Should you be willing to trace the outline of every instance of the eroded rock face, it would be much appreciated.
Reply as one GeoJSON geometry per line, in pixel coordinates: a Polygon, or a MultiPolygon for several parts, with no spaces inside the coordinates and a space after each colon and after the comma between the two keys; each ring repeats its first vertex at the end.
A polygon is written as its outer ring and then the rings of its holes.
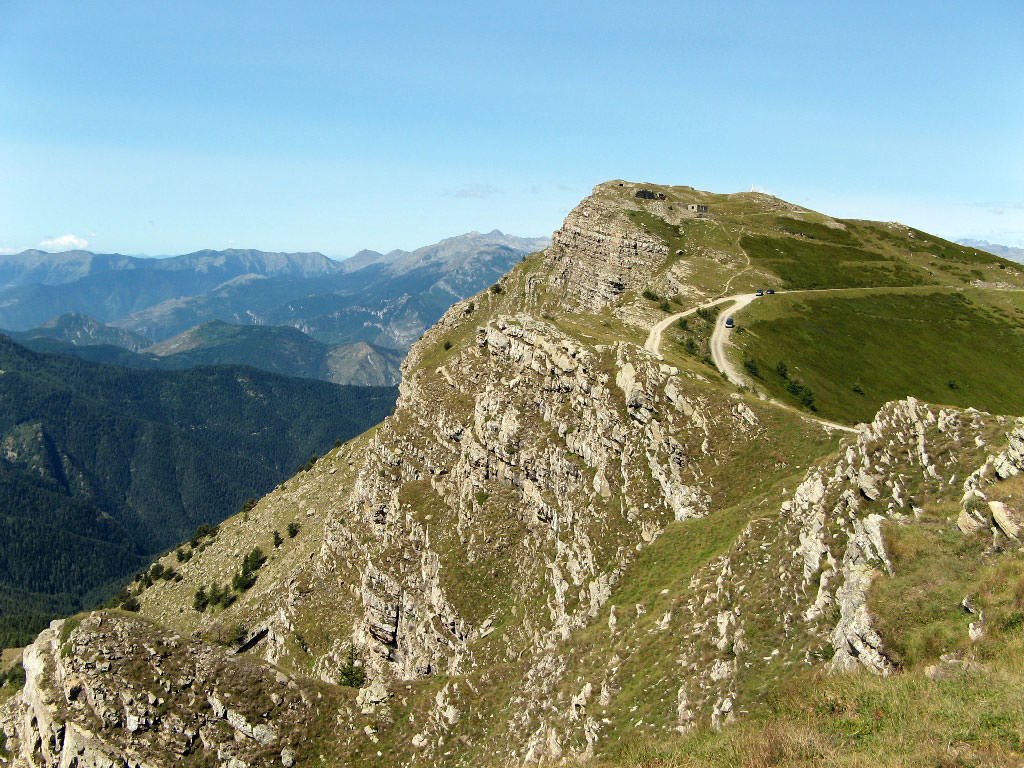
{"type": "Polygon", "coordinates": [[[632,344],[587,348],[544,320],[520,314],[495,319],[475,330],[475,342],[434,370],[407,377],[395,417],[379,429],[346,504],[358,516],[343,515],[330,525],[322,554],[325,573],[343,559],[358,568],[362,621],[354,640],[369,650],[369,667],[374,675],[407,680],[439,672],[458,674],[483,662],[472,650],[473,641],[485,637],[493,614],[448,589],[445,576],[456,566],[479,568],[482,577],[526,604],[539,600],[544,610],[513,629],[515,653],[552,648],[599,614],[628,561],[670,522],[705,515],[716,495],[706,481],[707,465],[723,460],[737,442],[757,442],[764,433],[753,410],[735,408],[726,396],[708,398],[700,384],[632,344]],[[505,516],[495,531],[492,515],[505,516]]]}
{"type": "MultiPolygon", "coordinates": [[[[997,539],[1001,536],[1015,541],[1019,539],[1022,524],[1024,520],[1024,510],[1012,510],[999,500],[988,500],[985,489],[995,482],[1013,477],[1024,470],[1024,419],[1018,419],[1014,427],[1007,437],[1006,445],[998,453],[988,455],[984,463],[964,480],[960,514],[957,520],[958,528],[966,535],[971,535],[982,529],[990,528],[997,539]]],[[[986,445],[983,440],[978,447],[986,445]]]]}
{"type": "MultiPolygon", "coordinates": [[[[980,447],[990,441],[1016,443],[999,419],[986,414],[934,408],[910,399],[885,405],[871,424],[863,425],[855,440],[846,440],[837,458],[810,466],[797,488],[773,511],[754,517],[724,553],[696,571],[685,586],[655,599],[649,620],[638,605],[635,619],[611,607],[608,625],[609,647],[627,648],[635,661],[615,653],[579,661],[570,653],[546,661],[547,674],[600,689],[600,706],[619,713],[631,703],[615,693],[641,669],[651,677],[643,702],[662,701],[665,713],[684,732],[700,721],[722,726],[751,704],[748,680],[769,678],[793,666],[820,664],[839,672],[862,668],[884,676],[897,669],[886,653],[885,642],[872,625],[867,596],[873,579],[893,568],[885,548],[884,524],[914,525],[916,505],[949,501],[952,484],[988,461],[980,447]],[[656,647],[662,655],[666,645],[673,648],[672,665],[657,668],[656,647]],[[870,494],[864,494],[865,477],[870,477],[870,494]]],[[[597,716],[582,722],[578,698],[561,704],[554,684],[540,695],[531,746],[535,755],[554,756],[545,745],[555,742],[563,755],[587,755],[606,728],[597,716]]],[[[971,629],[972,637],[980,631],[980,620],[971,629]]]]}
{"type": "Polygon", "coordinates": [[[638,291],[649,282],[651,276],[669,255],[667,246],[660,240],[631,222],[620,205],[596,195],[586,199],[568,215],[562,227],[552,236],[552,246],[545,255],[555,267],[550,281],[561,296],[561,304],[568,310],[596,311],[613,302],[628,290],[638,291]]]}
{"type": "Polygon", "coordinates": [[[185,760],[211,760],[215,764],[239,766],[270,765],[281,752],[302,753],[301,738],[315,712],[316,692],[261,664],[225,653],[225,649],[186,639],[136,616],[96,613],[81,620],[55,621],[23,654],[26,676],[26,687],[0,711],[0,725],[12,749],[15,766],[170,766],[185,760]]]}

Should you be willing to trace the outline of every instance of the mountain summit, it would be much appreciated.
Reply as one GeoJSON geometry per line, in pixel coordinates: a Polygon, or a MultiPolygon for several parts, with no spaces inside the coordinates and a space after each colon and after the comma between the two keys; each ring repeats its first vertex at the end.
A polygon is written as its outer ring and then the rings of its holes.
{"type": "Polygon", "coordinates": [[[995,413],[1024,413],[1019,381],[1024,339],[1024,273],[1009,261],[898,224],[839,220],[760,193],[723,194],[614,180],[600,185],[570,213],[546,250],[530,255],[489,288],[452,306],[414,345],[404,364],[398,405],[383,423],[326,455],[204,539],[185,544],[130,587],[140,612],[98,611],[54,623],[23,652],[26,683],[0,710],[14,765],[401,765],[422,766],[755,764],[768,751],[777,764],[932,764],[955,759],[993,766],[1019,755],[1020,603],[1024,419],[995,413]],[[171,565],[181,580],[158,578],[171,565]]]}

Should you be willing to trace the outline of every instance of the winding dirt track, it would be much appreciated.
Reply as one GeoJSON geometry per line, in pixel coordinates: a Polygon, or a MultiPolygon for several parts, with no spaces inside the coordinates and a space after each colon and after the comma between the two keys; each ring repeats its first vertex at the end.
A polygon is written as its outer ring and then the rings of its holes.
{"type": "MultiPolygon", "coordinates": [[[[644,346],[649,352],[658,353],[661,344],[663,331],[680,318],[693,314],[698,310],[727,302],[733,303],[728,312],[720,312],[710,341],[711,355],[715,365],[731,383],[737,386],[747,386],[748,382],[727,356],[728,332],[724,324],[729,315],[737,312],[758,298],[753,292],[722,297],[682,312],[671,315],[660,321],[652,327],[644,346]]],[[[761,394],[761,398],[777,406],[795,413],[804,418],[819,424],[827,430],[838,430],[857,434],[857,429],[813,416],[794,407],[761,394]]],[[[784,293],[797,293],[818,292],[843,289],[817,289],[802,291],[787,291],[784,293]]]]}
{"type": "Polygon", "coordinates": [[[740,295],[722,297],[700,305],[685,311],[668,316],[653,326],[644,345],[647,350],[654,353],[658,353],[661,343],[663,333],[666,328],[680,318],[696,313],[699,309],[708,308],[726,302],[736,300],[742,297],[750,297],[742,306],[754,298],[754,294],[738,294],[740,295]]]}

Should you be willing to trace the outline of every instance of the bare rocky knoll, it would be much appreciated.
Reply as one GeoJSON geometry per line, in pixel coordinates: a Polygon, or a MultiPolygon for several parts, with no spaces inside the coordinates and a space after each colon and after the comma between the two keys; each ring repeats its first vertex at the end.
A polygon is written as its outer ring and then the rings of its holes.
{"type": "MultiPolygon", "coordinates": [[[[846,226],[763,194],[713,195],[688,188],[602,183],[568,216],[547,250],[529,257],[490,289],[456,305],[411,349],[395,412],[377,428],[343,445],[204,538],[161,560],[182,578],[136,584],[141,612],[102,611],[52,624],[24,653],[27,682],[0,709],[13,766],[538,765],[599,761],[621,742],[639,735],[667,739],[755,716],[770,691],[807,672],[898,675],[903,664],[880,629],[871,585],[896,573],[890,532],[932,522],[959,540],[985,542],[986,558],[1020,558],[1016,542],[1024,517],[1017,485],[1024,462],[1024,419],[925,404],[911,398],[887,404],[853,435],[840,434],[733,387],[697,357],[643,349],[648,330],[663,313],[648,295],[673,296],[682,308],[779,277],[767,263],[752,263],[738,243],[743,232],[769,231],[778,215],[846,226]],[[242,567],[254,546],[270,557],[254,570],[242,567]]],[[[933,663],[953,668],[999,632],[964,610],[959,654],[933,663]]],[[[914,254],[885,274],[929,274],[914,254]]]]}

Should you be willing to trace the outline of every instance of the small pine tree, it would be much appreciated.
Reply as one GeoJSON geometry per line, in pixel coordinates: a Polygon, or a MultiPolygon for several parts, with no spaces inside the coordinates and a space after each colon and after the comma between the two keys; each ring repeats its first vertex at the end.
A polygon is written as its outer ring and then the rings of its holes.
{"type": "Polygon", "coordinates": [[[232,589],[239,592],[244,592],[253,586],[256,580],[256,576],[252,573],[243,570],[235,573],[232,579],[232,589]]]}
{"type": "Polygon", "coordinates": [[[283,539],[278,531],[274,529],[273,534],[273,544],[275,548],[279,548],[282,543],[283,543],[283,539]]]}
{"type": "Polygon", "coordinates": [[[298,522],[293,521],[288,523],[287,529],[287,533],[290,538],[294,538],[298,533],[300,529],[300,526],[298,522]]]}
{"type": "Polygon", "coordinates": [[[140,610],[140,602],[134,597],[129,596],[126,600],[121,603],[120,607],[124,610],[132,612],[136,612],[140,610]]]}
{"type": "Polygon", "coordinates": [[[259,569],[263,565],[267,558],[263,552],[259,547],[254,547],[245,557],[243,561],[243,570],[252,573],[259,569]]]}
{"type": "Polygon", "coordinates": [[[194,610],[201,612],[205,611],[209,603],[209,599],[205,589],[201,586],[196,592],[194,597],[193,606],[194,610]]]}
{"type": "Polygon", "coordinates": [[[231,591],[227,585],[222,586],[216,583],[210,585],[208,601],[210,606],[216,606],[220,605],[227,607],[235,598],[231,595],[231,591]]]}
{"type": "Polygon", "coordinates": [[[230,628],[225,639],[227,644],[233,646],[241,644],[247,633],[247,629],[242,623],[235,623],[230,628]]]}
{"type": "Polygon", "coordinates": [[[346,662],[339,671],[338,684],[344,686],[359,688],[366,682],[366,675],[361,661],[357,656],[355,650],[354,645],[350,644],[347,656],[346,662]]]}

